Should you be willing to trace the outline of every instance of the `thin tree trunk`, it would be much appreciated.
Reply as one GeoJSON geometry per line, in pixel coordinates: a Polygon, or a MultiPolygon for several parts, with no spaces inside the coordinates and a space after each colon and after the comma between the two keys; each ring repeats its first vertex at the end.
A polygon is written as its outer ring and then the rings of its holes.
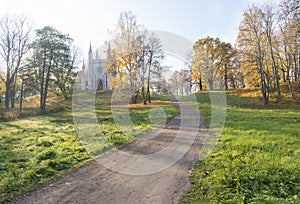
{"type": "Polygon", "coordinates": [[[17,75],[14,75],[14,77],[12,77],[13,85],[12,83],[11,90],[11,94],[10,92],[11,98],[11,108],[15,108],[15,103],[16,89],[16,85],[17,75]]]}
{"type": "Polygon", "coordinates": [[[5,97],[5,112],[8,112],[9,110],[9,105],[10,99],[9,101],[10,95],[10,87],[8,82],[6,82],[6,86],[5,97]]]}
{"type": "Polygon", "coordinates": [[[224,78],[225,90],[228,90],[228,81],[227,83],[228,77],[228,72],[227,74],[228,71],[227,64],[225,64],[224,69],[225,73],[224,74],[224,78]]]}
{"type": "Polygon", "coordinates": [[[44,98],[43,100],[44,96],[44,76],[45,72],[46,60],[46,53],[44,53],[44,57],[42,69],[40,73],[39,72],[40,76],[40,81],[41,79],[40,84],[40,110],[43,111],[44,109],[43,104],[44,98]]]}
{"type": "Polygon", "coordinates": [[[5,86],[6,84],[5,99],[5,112],[8,112],[9,110],[10,94],[10,83],[11,85],[10,80],[11,80],[10,77],[10,71],[8,61],[7,62],[7,66],[6,64],[7,68],[6,79],[5,86]]]}
{"type": "Polygon", "coordinates": [[[200,76],[199,79],[199,88],[201,92],[203,89],[202,80],[200,76]]]}
{"type": "Polygon", "coordinates": [[[278,99],[280,100],[281,98],[281,94],[279,82],[279,77],[277,67],[275,60],[273,49],[272,41],[271,36],[268,35],[268,39],[270,51],[271,55],[272,63],[273,76],[274,74],[275,79],[274,84],[275,82],[275,88],[277,92],[278,99]]]}
{"type": "Polygon", "coordinates": [[[51,65],[51,61],[50,60],[50,64],[47,71],[45,85],[43,100],[43,111],[47,110],[46,109],[46,103],[48,91],[50,76],[51,65]]]}
{"type": "Polygon", "coordinates": [[[142,92],[143,102],[145,106],[147,103],[147,99],[145,93],[145,89],[143,85],[142,90],[142,92]]]}
{"type": "Polygon", "coordinates": [[[22,76],[21,88],[20,99],[20,103],[19,108],[21,114],[22,112],[23,99],[23,95],[24,83],[23,78],[22,76]]]}
{"type": "Polygon", "coordinates": [[[151,50],[150,54],[150,58],[149,65],[148,74],[147,89],[147,98],[149,103],[151,103],[150,88],[150,79],[151,71],[152,61],[153,53],[151,50]]]}
{"type": "Polygon", "coordinates": [[[214,84],[212,79],[208,79],[209,89],[210,90],[214,90],[214,84]]]}

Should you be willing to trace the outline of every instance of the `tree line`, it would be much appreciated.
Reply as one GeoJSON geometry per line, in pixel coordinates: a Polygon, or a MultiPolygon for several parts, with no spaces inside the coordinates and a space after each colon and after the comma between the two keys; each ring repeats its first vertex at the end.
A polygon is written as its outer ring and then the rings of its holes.
{"type": "Polygon", "coordinates": [[[244,9],[242,22],[240,22],[238,35],[235,46],[229,43],[223,42],[218,38],[209,37],[201,38],[194,43],[191,56],[189,58],[186,68],[174,73],[171,78],[169,83],[176,93],[183,94],[192,91],[201,91],[205,89],[211,90],[218,89],[231,89],[249,87],[260,87],[264,104],[268,104],[270,96],[279,100],[282,98],[281,90],[283,86],[287,87],[293,100],[296,100],[295,89],[299,90],[300,84],[300,58],[299,45],[300,23],[299,0],[282,0],[278,6],[271,3],[266,3],[258,5],[254,4],[249,5],[244,9]],[[191,77],[184,76],[189,73],[191,77]]]}
{"type": "Polygon", "coordinates": [[[300,40],[299,36],[300,32],[300,23],[299,0],[283,0],[279,5],[275,5],[268,3],[266,3],[260,6],[254,4],[247,7],[243,14],[243,19],[239,28],[239,33],[237,41],[237,46],[241,60],[241,69],[244,75],[245,83],[249,86],[260,86],[264,103],[268,104],[270,96],[274,96],[280,100],[282,97],[280,84],[287,84],[292,99],[295,99],[294,89],[297,85],[299,90],[300,63],[300,57],[299,46],[300,40]]]}
{"type": "MultiPolygon", "coordinates": [[[[300,31],[299,6],[299,0],[282,0],[278,6],[270,3],[248,5],[244,10],[242,19],[240,23],[238,36],[235,45],[224,42],[218,38],[209,37],[201,38],[195,42],[184,69],[175,72],[167,82],[163,76],[165,68],[162,64],[165,57],[160,40],[154,34],[138,23],[136,17],[130,12],[122,12],[117,22],[116,29],[111,32],[112,40],[107,43],[107,57],[104,69],[109,78],[109,84],[112,89],[122,86],[127,86],[131,93],[131,102],[136,103],[139,95],[143,99],[143,103],[151,102],[150,93],[151,85],[155,85],[162,93],[189,94],[196,91],[220,89],[231,89],[249,87],[260,87],[264,104],[268,104],[270,97],[282,100],[282,87],[286,87],[289,91],[292,99],[296,99],[295,90],[300,88],[300,68],[299,35],[300,31]]],[[[14,107],[17,98],[21,109],[24,96],[40,95],[40,110],[45,111],[48,93],[52,92],[62,95],[65,99],[70,96],[77,73],[76,69],[80,54],[69,35],[64,34],[52,27],[46,26],[33,32],[32,24],[25,16],[17,16],[5,15],[0,18],[0,93],[5,95],[4,107],[6,111],[14,107]]]]}
{"type": "Polygon", "coordinates": [[[25,96],[40,95],[40,109],[45,112],[47,98],[49,91],[60,94],[65,98],[69,97],[75,80],[77,62],[79,55],[79,49],[73,44],[73,40],[69,35],[64,34],[52,27],[46,26],[40,29],[33,30],[32,23],[26,16],[7,15],[0,17],[0,64],[1,72],[0,76],[2,85],[0,91],[5,94],[4,105],[5,112],[9,111],[10,108],[14,108],[16,99],[19,99],[20,106],[20,112],[22,112],[22,103],[25,96]]]}

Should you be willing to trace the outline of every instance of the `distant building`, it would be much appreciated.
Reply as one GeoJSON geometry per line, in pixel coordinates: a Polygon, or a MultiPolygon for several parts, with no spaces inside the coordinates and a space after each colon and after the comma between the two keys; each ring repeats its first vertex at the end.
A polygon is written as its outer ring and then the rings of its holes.
{"type": "Polygon", "coordinates": [[[102,90],[109,89],[108,78],[108,74],[107,76],[104,72],[104,66],[106,59],[102,58],[99,54],[97,49],[94,57],[93,55],[91,43],[90,45],[88,55],[88,61],[87,63],[83,62],[83,64],[82,69],[80,73],[81,77],[81,82],[82,90],[102,90]]]}

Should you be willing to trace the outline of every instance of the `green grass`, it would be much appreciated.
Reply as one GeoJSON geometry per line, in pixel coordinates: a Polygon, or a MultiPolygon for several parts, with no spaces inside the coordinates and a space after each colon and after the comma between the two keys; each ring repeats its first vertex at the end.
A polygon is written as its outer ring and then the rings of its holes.
{"type": "Polygon", "coordinates": [[[151,97],[152,100],[159,100],[170,101],[173,96],[174,95],[167,94],[169,95],[163,94],[153,94],[151,97]]]}
{"type": "MultiPolygon", "coordinates": [[[[204,161],[199,161],[190,177],[192,185],[191,189],[181,198],[181,203],[300,203],[300,114],[300,110],[280,109],[272,109],[260,106],[252,102],[251,98],[240,98],[236,95],[229,94],[227,98],[228,102],[227,112],[227,116],[223,133],[217,145],[211,154],[204,161]]],[[[211,110],[209,96],[206,92],[197,96],[200,110],[205,116],[207,124],[209,125],[211,110]]]]}
{"type": "Polygon", "coordinates": [[[129,112],[134,125],[133,127],[126,127],[133,132],[122,132],[116,125],[113,120],[110,108],[110,102],[111,92],[107,91],[103,92],[99,92],[96,101],[96,112],[99,126],[105,137],[110,143],[96,146],[97,149],[87,149],[79,138],[73,123],[73,118],[71,109],[65,106],[64,111],[23,118],[15,121],[0,122],[0,203],[8,203],[12,201],[14,197],[34,188],[39,185],[54,179],[81,166],[100,154],[114,147],[120,147],[134,140],[140,134],[130,135],[130,133],[135,132],[141,133],[142,131],[152,129],[149,113],[153,107],[160,106],[166,111],[168,120],[178,114],[178,110],[170,103],[155,101],[150,105],[145,106],[140,104],[130,105],[129,112]]]}
{"type": "Polygon", "coordinates": [[[14,196],[56,177],[77,167],[91,158],[76,138],[76,134],[75,129],[72,123],[72,117],[70,112],[63,112],[46,115],[31,117],[12,122],[1,122],[0,125],[0,186],[0,202],[9,202],[14,196]]]}

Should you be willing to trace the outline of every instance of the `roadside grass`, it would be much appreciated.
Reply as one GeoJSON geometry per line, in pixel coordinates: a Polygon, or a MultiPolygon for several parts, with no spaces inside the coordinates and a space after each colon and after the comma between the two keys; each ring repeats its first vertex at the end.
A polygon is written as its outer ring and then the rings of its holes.
{"type": "MultiPolygon", "coordinates": [[[[181,203],[300,203],[300,109],[285,109],[286,105],[282,108],[279,103],[272,106],[274,107],[264,107],[251,97],[239,97],[239,94],[229,92],[227,95],[227,115],[224,130],[219,142],[213,151],[207,158],[202,161],[198,161],[193,172],[190,176],[192,186],[181,199],[181,203]]],[[[197,94],[200,110],[205,117],[207,125],[209,125],[211,107],[208,93],[197,94]]],[[[292,108],[298,107],[299,104],[293,104],[292,108]]]]}
{"type": "MultiPolygon", "coordinates": [[[[70,106],[71,102],[66,103],[61,103],[61,107],[57,107],[62,111],[22,118],[14,121],[2,121],[0,124],[0,203],[8,203],[12,202],[14,198],[42,184],[59,177],[85,164],[93,159],[93,154],[87,150],[78,137],[73,121],[72,111],[70,106]]],[[[120,131],[119,127],[114,122],[111,111],[110,103],[111,91],[103,91],[96,94],[96,113],[100,128],[109,142],[108,146],[101,146],[102,149],[97,149],[98,152],[103,153],[110,149],[109,145],[116,147],[120,147],[134,140],[136,135],[131,135],[127,132],[120,131]]],[[[149,113],[152,109],[151,108],[161,106],[166,112],[167,118],[170,119],[179,113],[172,103],[163,101],[158,101],[154,100],[151,105],[129,104],[129,113],[134,126],[126,128],[134,131],[141,132],[152,128],[149,113]]]]}
{"type": "Polygon", "coordinates": [[[50,180],[74,169],[86,162],[91,158],[76,138],[76,132],[72,122],[72,117],[71,112],[56,113],[25,118],[15,121],[0,123],[0,174],[0,203],[5,202],[10,202],[13,197],[33,188],[50,180]]]}

